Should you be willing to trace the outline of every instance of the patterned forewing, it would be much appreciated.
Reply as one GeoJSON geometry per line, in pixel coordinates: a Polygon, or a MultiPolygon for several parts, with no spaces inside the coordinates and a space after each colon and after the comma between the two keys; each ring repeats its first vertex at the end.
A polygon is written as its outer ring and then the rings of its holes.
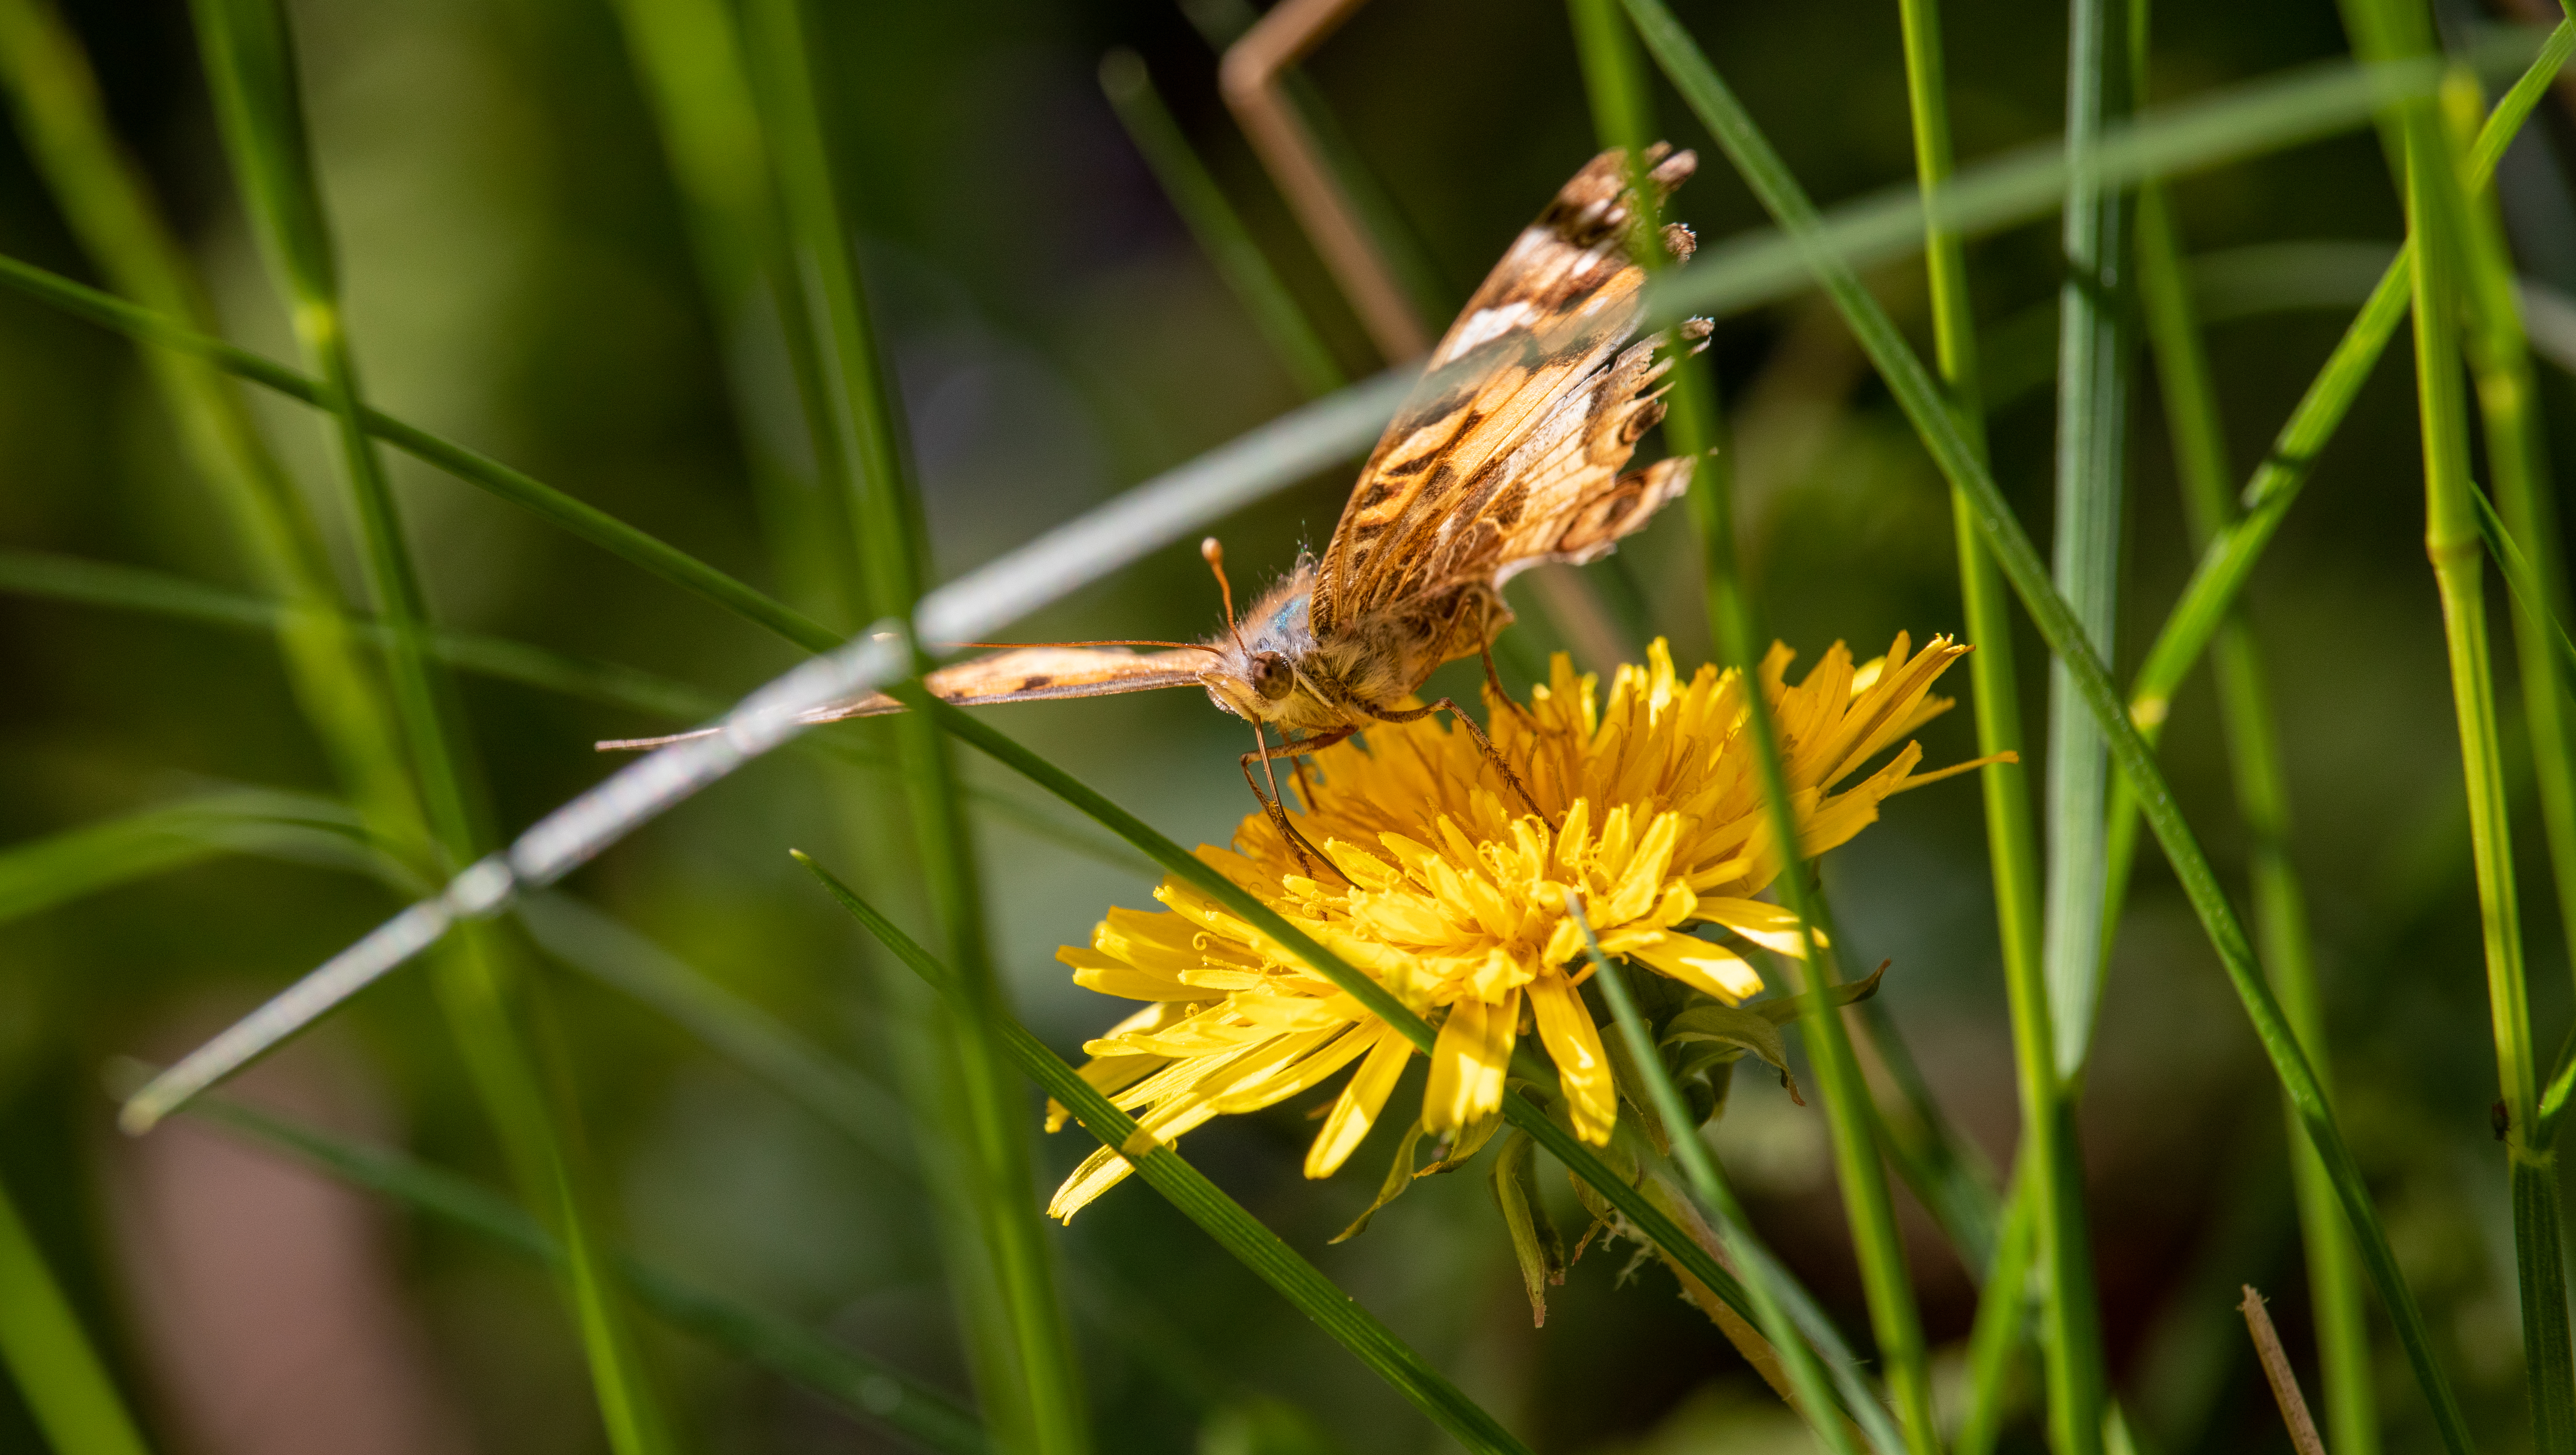
{"type": "MultiPolygon", "coordinates": [[[[1643,274],[1626,256],[1633,200],[1624,193],[1625,158],[1611,151],[1595,158],[1565,186],[1536,223],[1524,230],[1432,353],[1429,370],[1365,465],[1319,567],[1313,612],[1319,634],[1466,578],[1506,576],[1516,565],[1556,558],[1568,523],[1601,516],[1602,500],[1636,493],[1616,473],[1662,408],[1647,391],[1660,375],[1650,344],[1623,349],[1636,328],[1643,274]]],[[[1657,192],[1667,193],[1691,172],[1693,159],[1658,149],[1647,154],[1657,192]]],[[[1680,257],[1688,254],[1688,233],[1669,228],[1666,243],[1680,257]]]]}

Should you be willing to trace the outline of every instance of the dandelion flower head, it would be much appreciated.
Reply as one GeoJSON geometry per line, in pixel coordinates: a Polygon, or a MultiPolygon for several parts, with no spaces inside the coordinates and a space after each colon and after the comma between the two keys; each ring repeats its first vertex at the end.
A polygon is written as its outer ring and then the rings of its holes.
{"type": "MultiPolygon", "coordinates": [[[[1532,814],[1462,727],[1429,717],[1314,753],[1296,826],[1339,872],[1305,864],[1263,812],[1243,819],[1232,850],[1201,846],[1199,857],[1439,1027],[1421,1111],[1422,1128],[1468,1151],[1495,1125],[1516,1040],[1534,1031],[1554,1064],[1575,1131],[1595,1145],[1609,1141],[1618,1099],[1600,1033],[1577,988],[1591,971],[1564,890],[1575,889],[1604,950],[1734,1005],[1764,984],[1744,954],[1689,931],[1710,924],[1776,953],[1802,956],[1805,944],[1789,911],[1756,898],[1781,871],[1747,731],[1740,674],[1704,667],[1684,682],[1658,639],[1645,666],[1621,665],[1606,698],[1560,654],[1527,709],[1488,698],[1491,739],[1545,815],[1532,814]]],[[[1059,951],[1081,986],[1146,1005],[1089,1045],[1084,1076],[1166,1142],[1218,1115],[1254,1111],[1315,1088],[1357,1062],[1307,1153],[1306,1175],[1330,1176],[1374,1127],[1416,1046],[1320,974],[1198,890],[1172,877],[1155,892],[1164,912],[1111,908],[1088,945],[1059,951]]],[[[1883,658],[1858,666],[1839,643],[1793,687],[1784,678],[1793,654],[1776,645],[1758,672],[1778,729],[1805,857],[1837,847],[1874,821],[1886,797],[1923,780],[1911,741],[1873,773],[1850,780],[1870,760],[1951,704],[1928,690],[1965,647],[1937,637],[1915,652],[1901,633],[1883,658]]],[[[1127,1174],[1127,1162],[1103,1147],[1059,1188],[1049,1212],[1065,1219],[1127,1174]]]]}

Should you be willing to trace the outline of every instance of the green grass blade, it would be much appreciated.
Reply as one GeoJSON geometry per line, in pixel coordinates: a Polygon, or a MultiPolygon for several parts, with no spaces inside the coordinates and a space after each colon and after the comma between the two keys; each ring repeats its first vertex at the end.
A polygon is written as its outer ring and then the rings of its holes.
{"type": "MultiPolygon", "coordinates": [[[[1882,308],[1841,258],[1820,249],[1807,254],[1819,277],[1945,476],[1967,491],[1984,541],[2053,653],[2066,664],[2084,706],[2104,728],[2114,763],[2131,784],[2174,870],[2310,1139],[2317,1147],[2359,1237],[2362,1255],[2452,1455],[2466,1455],[2472,1442],[2424,1322],[2323,1091],[2267,984],[2249,942],[2211,866],[2176,805],[2147,744],[2130,722],[2108,673],[1988,471],[1967,441],[1940,387],[1882,308]]],[[[1746,118],[1737,138],[1746,148],[1738,168],[1790,233],[1806,238],[1820,225],[1812,203],[1746,118]]],[[[1655,0],[1628,0],[1651,50],[1689,97],[1700,82],[1716,80],[1687,36],[1655,0]]]]}
{"type": "MultiPolygon", "coordinates": [[[[996,1027],[1004,1050],[1021,1071],[1099,1141],[1127,1154],[1138,1176],[1467,1449],[1480,1452],[1525,1452],[1526,1447],[1319,1271],[1184,1160],[1170,1144],[1153,1139],[1016,1021],[1006,1019],[996,1027]]],[[[855,919],[935,990],[960,1006],[970,992],[959,977],[813,860],[798,852],[796,856],[855,919]]]]}
{"type": "Polygon", "coordinates": [[[1345,385],[1346,375],[1188,141],[1158,93],[1142,58],[1122,47],[1105,56],[1098,71],[1101,88],[1173,208],[1297,387],[1309,397],[1319,397],[1345,385]]]}
{"type": "MultiPolygon", "coordinates": [[[[2526,1372],[2531,1384],[2535,1450],[2551,1455],[2576,1451],[2576,1346],[2570,1345],[2563,1226],[2555,1161],[2528,1141],[2538,1121],[2540,1081],[2509,845],[2502,752],[2494,716],[2495,689],[2480,586],[2488,512],[2465,468],[2444,483],[2444,499],[2427,541],[2452,619],[2448,576],[2456,574],[2461,592],[2478,595],[2474,613],[2459,612],[2459,645],[2472,648],[2483,736],[2471,736],[2467,698],[2461,699],[2464,764],[2473,753],[2489,760],[2468,768],[2473,842],[2491,833],[2500,841],[2494,853],[2477,856],[2478,869],[2499,875],[2492,891],[2482,885],[2482,919],[2488,921],[2491,1013],[2509,1121],[2506,1131],[2526,1372]],[[2465,567],[2453,571],[2452,554],[2465,554],[2465,567]]],[[[2501,219],[2491,192],[2472,197],[2461,181],[2469,166],[2465,151],[2479,105],[2475,80],[2455,74],[2443,97],[2455,127],[2427,106],[2430,141],[2442,145],[2428,199],[2445,212],[2446,247],[2440,251],[2462,296],[2462,325],[2496,489],[2535,548],[2526,558],[2544,605],[2565,596],[2539,428],[2538,393],[2501,219]]],[[[2564,685],[2553,650],[2551,613],[2516,612],[2532,757],[2562,915],[2576,910],[2576,760],[2572,760],[2564,685]]],[[[2567,943],[2576,950],[2576,924],[2570,924],[2567,943]]],[[[2418,273],[2419,298],[2432,280],[2418,273]]]]}
{"type": "MultiPolygon", "coordinates": [[[[2251,629],[2240,611],[2217,634],[2214,672],[2239,810],[2248,838],[2248,870],[2264,964],[2294,1030],[2330,1095],[2333,1081],[2306,899],[2289,852],[2290,813],[2286,767],[2273,718],[2266,676],[2251,629]]],[[[2140,190],[2137,224],[2141,311],[2154,358],[2185,512],[2196,546],[2204,547],[2236,517],[2223,420],[2185,270],[2180,239],[2161,188],[2152,182],[2140,190]]],[[[2294,1112],[2284,1107],[2292,1122],[2293,1175],[2331,1448],[2346,1455],[2377,1455],[2380,1445],[2361,1272],[2331,1186],[2314,1151],[2296,1137],[2294,1112]]],[[[2106,968],[2115,924],[2106,924],[2102,951],[2106,968]]]]}
{"type": "MultiPolygon", "coordinates": [[[[427,650],[423,595],[384,470],[369,434],[341,306],[337,266],[307,137],[287,18],[277,0],[197,0],[192,9],[220,130],[250,215],[336,429],[342,482],[352,498],[367,586],[390,638],[386,655],[394,707],[425,811],[433,860],[451,871],[474,861],[484,815],[478,790],[458,750],[450,686],[427,650]]],[[[569,1108],[559,1068],[539,1062],[546,1039],[520,1024],[523,992],[496,936],[478,929],[439,961],[436,987],[527,1195],[546,1210],[567,1251],[564,1272],[601,1416],[618,1455],[663,1455],[674,1443],[604,1257],[590,1195],[564,1120],[569,1108]]]]}
{"type": "MultiPolygon", "coordinates": [[[[2063,1266],[2055,1252],[2085,1247],[2080,1161],[2070,1161],[2072,1104],[2057,1084],[2043,945],[2043,884],[2026,765],[1995,763],[1980,771],[2001,956],[2013,1029],[2017,1090],[2025,1127],[2023,1167],[1994,1258],[1973,1270],[1984,1276],[1971,1350],[1971,1397],[1956,1443],[1963,1455],[1989,1455],[2000,1432],[2004,1383],[2025,1328],[2029,1271],[2044,1241],[2051,1269],[2063,1266]]],[[[1971,500],[1961,485],[1951,484],[1952,518],[1967,639],[1977,648],[1969,663],[1980,755],[2020,754],[2024,746],[2011,616],[2002,578],[1979,535],[1971,500]]],[[[1968,296],[1963,242],[1956,230],[1930,221],[1925,240],[1936,358],[1965,443],[1983,460],[1986,402],[1981,396],[1974,314],[1968,296]]],[[[1934,0],[1905,0],[1901,7],[1919,187],[1928,201],[1954,175],[1939,14],[1934,0]]],[[[2050,1302],[2051,1370],[2060,1386],[2077,1377],[2067,1351],[2085,1347],[2065,1327],[2084,1318],[2085,1303],[2058,1297],[2050,1302]]],[[[2072,1278],[2051,1280],[2052,1289],[2083,1289],[2089,1269],[2077,1268],[2072,1278]]]]}
{"type": "MultiPolygon", "coordinates": [[[[914,838],[946,960],[956,967],[964,994],[953,1002],[911,1000],[919,1034],[913,1041],[910,1093],[920,1125],[938,1135],[923,1139],[932,1182],[947,1201],[951,1288],[960,1301],[981,1394],[1005,1440],[1044,1455],[1079,1455],[1091,1447],[1080,1373],[1039,1214],[1023,1112],[996,1042],[1009,1015],[985,937],[982,890],[948,745],[933,723],[908,713],[894,727],[914,838]]],[[[924,587],[926,541],[908,465],[901,406],[887,373],[834,180],[801,0],[756,0],[745,13],[754,71],[764,104],[788,239],[821,363],[821,396],[809,401],[836,439],[869,615],[911,622],[924,587]]]]}
{"type": "Polygon", "coordinates": [[[1748,1271],[1746,1286],[1766,1334],[1781,1355],[1799,1399],[1798,1410],[1825,1449],[1836,1455],[1859,1455],[1859,1445],[1844,1422],[1834,1414],[1826,1376],[1787,1313],[1766,1269],[1751,1256],[1745,1213],[1698,1132],[1697,1121],[1673,1083],[1652,1032],[1629,991],[1622,971],[1604,956],[1574,889],[1565,891],[1566,908],[1581,929],[1597,984],[1669,1137],[1672,1150],[1704,1212],[1713,1220],[1736,1263],[1748,1271]]]}
{"type": "MultiPolygon", "coordinates": [[[[417,799],[399,758],[395,725],[341,617],[341,598],[309,509],[267,448],[238,394],[216,371],[182,349],[146,348],[141,356],[192,467],[226,516],[249,575],[287,609],[280,643],[286,671],[300,705],[353,801],[406,853],[419,834],[417,799]]],[[[107,277],[181,332],[194,332],[212,315],[185,250],[155,204],[141,172],[111,133],[96,82],[81,47],[49,0],[0,2],[0,68],[21,138],[82,247],[107,277]]]]}
{"type": "MultiPolygon", "coordinates": [[[[518,470],[363,404],[360,417],[368,433],[440,470],[528,510],[564,530],[747,619],[808,650],[825,651],[842,641],[839,635],[710,565],[518,470]]],[[[0,257],[0,283],[86,320],[189,357],[298,401],[325,406],[326,388],[319,379],[209,335],[171,315],[98,290],[16,259],[0,257]]]]}
{"type": "Polygon", "coordinates": [[[148,1449],[137,1425],[4,1187],[0,1187],[0,1363],[16,1381],[20,1397],[56,1455],[145,1455],[148,1449]]]}
{"type": "MultiPolygon", "coordinates": [[[[958,739],[1035,783],[1139,849],[1162,868],[1223,905],[1284,947],[1428,1053],[1436,1037],[1431,1027],[1374,980],[1357,971],[1238,886],[1132,814],[969,713],[906,688],[919,709],[958,739]]],[[[1518,1088],[1505,1091],[1503,1114],[1626,1216],[1646,1239],[1745,1318],[1759,1322],[1738,1280],[1641,1190],[1609,1170],[1600,1159],[1518,1088]]],[[[1833,1372],[1847,1408],[1866,1423],[1884,1406],[1859,1375],[1857,1360],[1811,1299],[1791,1287],[1792,1313],[1833,1372]]],[[[1532,1086],[1553,1085],[1553,1079],[1524,1051],[1517,1053],[1513,1076],[1532,1086]]],[[[1903,1448],[1891,1429],[1882,1449],[1903,1448]]]]}
{"type": "MultiPolygon", "coordinates": [[[[973,1414],[901,1370],[795,1323],[713,1295],[649,1263],[618,1253],[614,1267],[640,1304],[668,1323],[745,1362],[795,1383],[922,1449],[946,1455],[984,1455],[993,1448],[973,1414]]],[[[217,1094],[191,1104],[191,1115],[345,1183],[368,1190],[468,1232],[517,1256],[560,1269],[564,1265],[564,1246],[525,1212],[475,1182],[391,1150],[343,1138],[217,1094]]]]}
{"type": "MultiPolygon", "coordinates": [[[[281,632],[290,625],[291,611],[278,602],[148,569],[35,552],[0,550],[0,593],[139,612],[239,630],[281,632]]],[[[431,655],[450,666],[492,678],[679,721],[703,721],[720,715],[728,703],[721,697],[641,670],[502,638],[432,628],[426,641],[431,655]]],[[[380,648],[390,640],[381,623],[360,616],[350,623],[358,640],[380,648]]]]}
{"type": "Polygon", "coordinates": [[[372,849],[357,819],[344,807],[329,800],[271,790],[247,789],[205,794],[0,849],[0,925],[69,901],[223,854],[246,853],[385,874],[389,862],[372,849]]]}

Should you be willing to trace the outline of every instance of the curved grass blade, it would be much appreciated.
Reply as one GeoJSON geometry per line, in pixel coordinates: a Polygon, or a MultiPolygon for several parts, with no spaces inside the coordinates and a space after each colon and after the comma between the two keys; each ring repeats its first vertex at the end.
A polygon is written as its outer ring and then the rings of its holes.
{"type": "MultiPolygon", "coordinates": [[[[996,1026],[999,1040],[1014,1064],[1105,1146],[1117,1147],[1144,1180],[1455,1439],[1472,1451],[1526,1454],[1526,1447],[1271,1231],[1185,1161],[1171,1145],[1150,1136],[1016,1021],[1005,1019],[996,1026]]],[[[970,993],[957,976],[809,856],[794,851],[794,856],[855,919],[944,998],[960,1002],[970,993]]]]}
{"type": "Polygon", "coordinates": [[[148,1448],[132,1416],[8,1194],[0,1186],[0,1363],[14,1378],[29,1415],[57,1455],[147,1455],[148,1448]]]}
{"type": "Polygon", "coordinates": [[[273,790],[245,789],[209,793],[0,849],[0,924],[88,895],[223,854],[247,853],[384,875],[392,865],[369,841],[355,814],[331,800],[273,790]]]}
{"type": "MultiPolygon", "coordinates": [[[[618,1276],[640,1304],[668,1323],[743,1361],[801,1386],[919,1448],[943,1455],[989,1455],[993,1448],[973,1413],[903,1371],[793,1322],[720,1298],[629,1254],[610,1256],[618,1276]]],[[[563,1245],[526,1212],[478,1184],[395,1151],[345,1139],[219,1095],[202,1099],[190,1107],[191,1115],[341,1181],[379,1194],[476,1235],[519,1256],[560,1270],[565,1260],[563,1245]]]]}
{"type": "MultiPolygon", "coordinates": [[[[751,587],[611,515],[496,460],[361,404],[358,413],[364,431],[444,472],[530,511],[564,530],[723,607],[810,651],[829,650],[843,638],[751,587]]],[[[299,401],[328,409],[328,393],[322,380],[200,332],[167,316],[13,258],[0,257],[0,282],[78,316],[158,346],[202,358],[223,370],[299,401]]]]}
{"type": "MultiPolygon", "coordinates": [[[[1984,541],[2106,736],[2113,760],[2133,789],[2306,1131],[2324,1161],[2360,1241],[2362,1253],[2451,1455],[2468,1455],[2473,1443],[2424,1321],[2321,1086],[2271,991],[2223,888],[2174,801],[2149,748],[2129,720],[2106,669],[1989,472],[1960,429],[1955,410],[1894,323],[1843,259],[1818,249],[1807,258],[1945,476],[1968,492],[1984,541]]],[[[1820,221],[1801,187],[1658,0],[1627,0],[1651,51],[1717,133],[1766,207],[1797,237],[1811,237],[1820,221]]]]}

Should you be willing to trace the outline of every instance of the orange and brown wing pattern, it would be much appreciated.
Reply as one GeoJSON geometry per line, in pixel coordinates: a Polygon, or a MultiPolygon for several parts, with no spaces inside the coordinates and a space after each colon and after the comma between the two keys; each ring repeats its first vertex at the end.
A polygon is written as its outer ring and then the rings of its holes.
{"type": "MultiPolygon", "coordinates": [[[[1212,661],[1211,653],[1199,650],[1174,650],[1141,655],[1120,649],[1037,646],[1011,649],[935,670],[923,676],[924,685],[939,699],[961,706],[983,706],[1032,701],[1101,696],[1199,684],[1199,671],[1212,661]]],[[[899,712],[903,704],[882,693],[874,693],[816,710],[800,719],[810,725],[899,712]]],[[[601,750],[646,749],[708,735],[709,730],[652,738],[603,741],[594,745],[601,750]]]]}
{"type": "MultiPolygon", "coordinates": [[[[1587,164],[1512,245],[1431,355],[1427,373],[1369,458],[1319,566],[1312,611],[1319,635],[1371,612],[1473,576],[1501,577],[1538,560],[1590,558],[1639,525],[1688,479],[1688,462],[1668,462],[1624,480],[1617,474],[1663,409],[1655,386],[1665,372],[1653,340],[1633,344],[1644,274],[1627,256],[1635,212],[1624,154],[1613,150],[1587,164]]],[[[1659,200],[1692,173],[1695,158],[1657,146],[1646,157],[1659,200]]],[[[1664,244],[1678,258],[1693,246],[1687,229],[1669,227],[1664,244]]]]}

